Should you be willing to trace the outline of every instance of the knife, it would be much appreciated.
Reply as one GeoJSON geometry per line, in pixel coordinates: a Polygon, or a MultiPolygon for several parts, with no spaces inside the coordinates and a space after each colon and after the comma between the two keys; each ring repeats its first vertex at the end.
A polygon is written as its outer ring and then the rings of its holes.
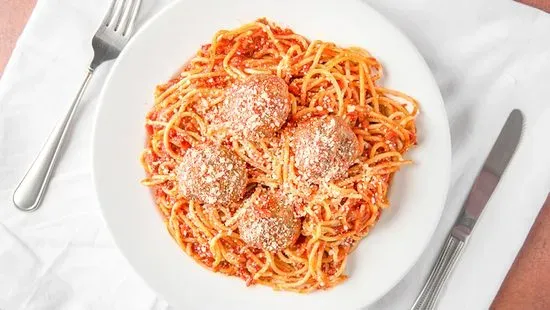
{"type": "Polygon", "coordinates": [[[515,108],[510,114],[480,171],[475,180],[461,211],[444,244],[425,284],[411,308],[413,310],[430,310],[435,308],[442,289],[461,253],[479,217],[501,178],[517,147],[523,132],[523,113],[515,108]]]}

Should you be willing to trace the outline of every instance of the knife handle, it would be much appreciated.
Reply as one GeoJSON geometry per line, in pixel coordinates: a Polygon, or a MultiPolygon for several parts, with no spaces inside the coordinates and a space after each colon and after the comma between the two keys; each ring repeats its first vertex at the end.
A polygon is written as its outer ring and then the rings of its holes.
{"type": "Polygon", "coordinates": [[[436,262],[430,273],[430,274],[420,293],[411,309],[414,310],[430,310],[435,309],[442,287],[444,286],[456,262],[462,253],[465,242],[460,240],[452,235],[448,235],[444,245],[440,252],[436,262]]]}

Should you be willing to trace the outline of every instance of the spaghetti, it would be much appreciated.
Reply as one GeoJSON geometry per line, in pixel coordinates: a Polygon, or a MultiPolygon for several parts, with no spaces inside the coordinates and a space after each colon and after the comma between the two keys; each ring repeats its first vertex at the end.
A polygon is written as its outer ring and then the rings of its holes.
{"type": "MultiPolygon", "coordinates": [[[[259,284],[282,290],[306,292],[333,287],[346,279],[345,269],[348,257],[378,220],[383,210],[389,206],[388,191],[394,173],[409,162],[402,155],[416,143],[415,117],[418,113],[418,103],[406,94],[381,86],[382,66],[372,55],[359,47],[341,48],[330,42],[312,41],[263,18],[233,30],[221,30],[191,58],[176,77],[156,88],[154,105],[146,117],[147,142],[140,159],[148,177],[141,182],[152,189],[156,205],[164,218],[169,232],[182,249],[197,262],[208,269],[244,279],[248,285],[259,284]],[[280,99],[279,106],[266,106],[258,116],[259,121],[273,121],[254,125],[238,111],[227,111],[235,86],[261,75],[274,77],[266,83],[280,86],[283,93],[267,93],[280,99]],[[181,165],[194,165],[199,159],[218,168],[215,154],[221,154],[235,162],[223,162],[228,171],[239,165],[239,172],[218,182],[209,183],[208,168],[187,169],[181,165]],[[198,182],[190,182],[180,171],[194,171],[198,182]],[[210,154],[195,154],[189,159],[190,150],[212,149],[210,154]],[[217,184],[210,194],[201,194],[209,184],[217,184]],[[191,191],[180,190],[183,185],[195,188],[191,191]],[[233,190],[232,184],[238,184],[242,191],[233,190]],[[334,127],[315,129],[325,123],[334,127]],[[257,221],[249,218],[260,214],[257,221]]],[[[249,104],[261,104],[261,94],[249,104]]]]}

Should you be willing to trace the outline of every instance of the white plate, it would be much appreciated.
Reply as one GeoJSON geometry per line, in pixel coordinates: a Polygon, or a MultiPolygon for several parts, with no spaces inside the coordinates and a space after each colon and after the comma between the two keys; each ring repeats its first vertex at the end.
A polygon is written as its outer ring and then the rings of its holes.
{"type": "Polygon", "coordinates": [[[426,246],[440,218],[448,187],[450,168],[450,140],[447,120],[439,90],[424,60],[408,39],[373,9],[355,0],[264,0],[260,1],[238,0],[184,0],[174,2],[154,17],[136,35],[117,60],[104,87],[95,126],[93,145],[94,180],[98,198],[105,219],[117,244],[130,263],[151,287],[175,306],[187,309],[271,308],[282,309],[355,309],[372,303],[397,284],[414,264],[426,246]],[[418,120],[419,146],[406,156],[416,163],[401,170],[396,176],[391,193],[391,208],[383,213],[380,221],[352,255],[348,267],[349,280],[335,288],[306,295],[274,291],[262,286],[246,287],[242,280],[211,272],[202,268],[186,255],[170,237],[153,203],[149,190],[138,183],[145,176],[138,159],[145,142],[144,116],[152,105],[154,86],[169,79],[204,43],[209,43],[216,30],[236,27],[260,17],[266,17],[312,39],[322,39],[346,46],[354,45],[366,48],[383,63],[386,75],[384,85],[400,90],[417,98],[422,106],[418,120]]]}

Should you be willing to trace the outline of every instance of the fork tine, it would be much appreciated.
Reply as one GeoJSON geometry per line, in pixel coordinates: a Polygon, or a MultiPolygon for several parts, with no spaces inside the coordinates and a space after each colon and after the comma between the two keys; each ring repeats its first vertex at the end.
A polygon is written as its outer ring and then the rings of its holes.
{"type": "Polygon", "coordinates": [[[114,30],[117,31],[120,29],[124,30],[127,26],[126,26],[128,21],[128,17],[132,9],[133,4],[134,0],[128,0],[124,2],[124,6],[123,11],[121,15],[120,20],[118,24],[115,28],[114,30]]]}
{"type": "Polygon", "coordinates": [[[107,13],[104,18],[103,23],[106,27],[109,26],[109,23],[112,18],[114,9],[116,4],[117,0],[112,0],[107,13]]]}
{"type": "Polygon", "coordinates": [[[109,23],[108,22],[108,26],[109,26],[113,25],[115,30],[119,25],[121,16],[124,6],[125,8],[125,4],[126,0],[116,0],[115,8],[109,23]]]}
{"type": "Polygon", "coordinates": [[[126,28],[123,32],[122,35],[124,36],[133,34],[132,33],[135,25],[135,21],[137,17],[141,4],[141,0],[136,0],[132,1],[133,6],[131,6],[131,12],[126,28]]]}

